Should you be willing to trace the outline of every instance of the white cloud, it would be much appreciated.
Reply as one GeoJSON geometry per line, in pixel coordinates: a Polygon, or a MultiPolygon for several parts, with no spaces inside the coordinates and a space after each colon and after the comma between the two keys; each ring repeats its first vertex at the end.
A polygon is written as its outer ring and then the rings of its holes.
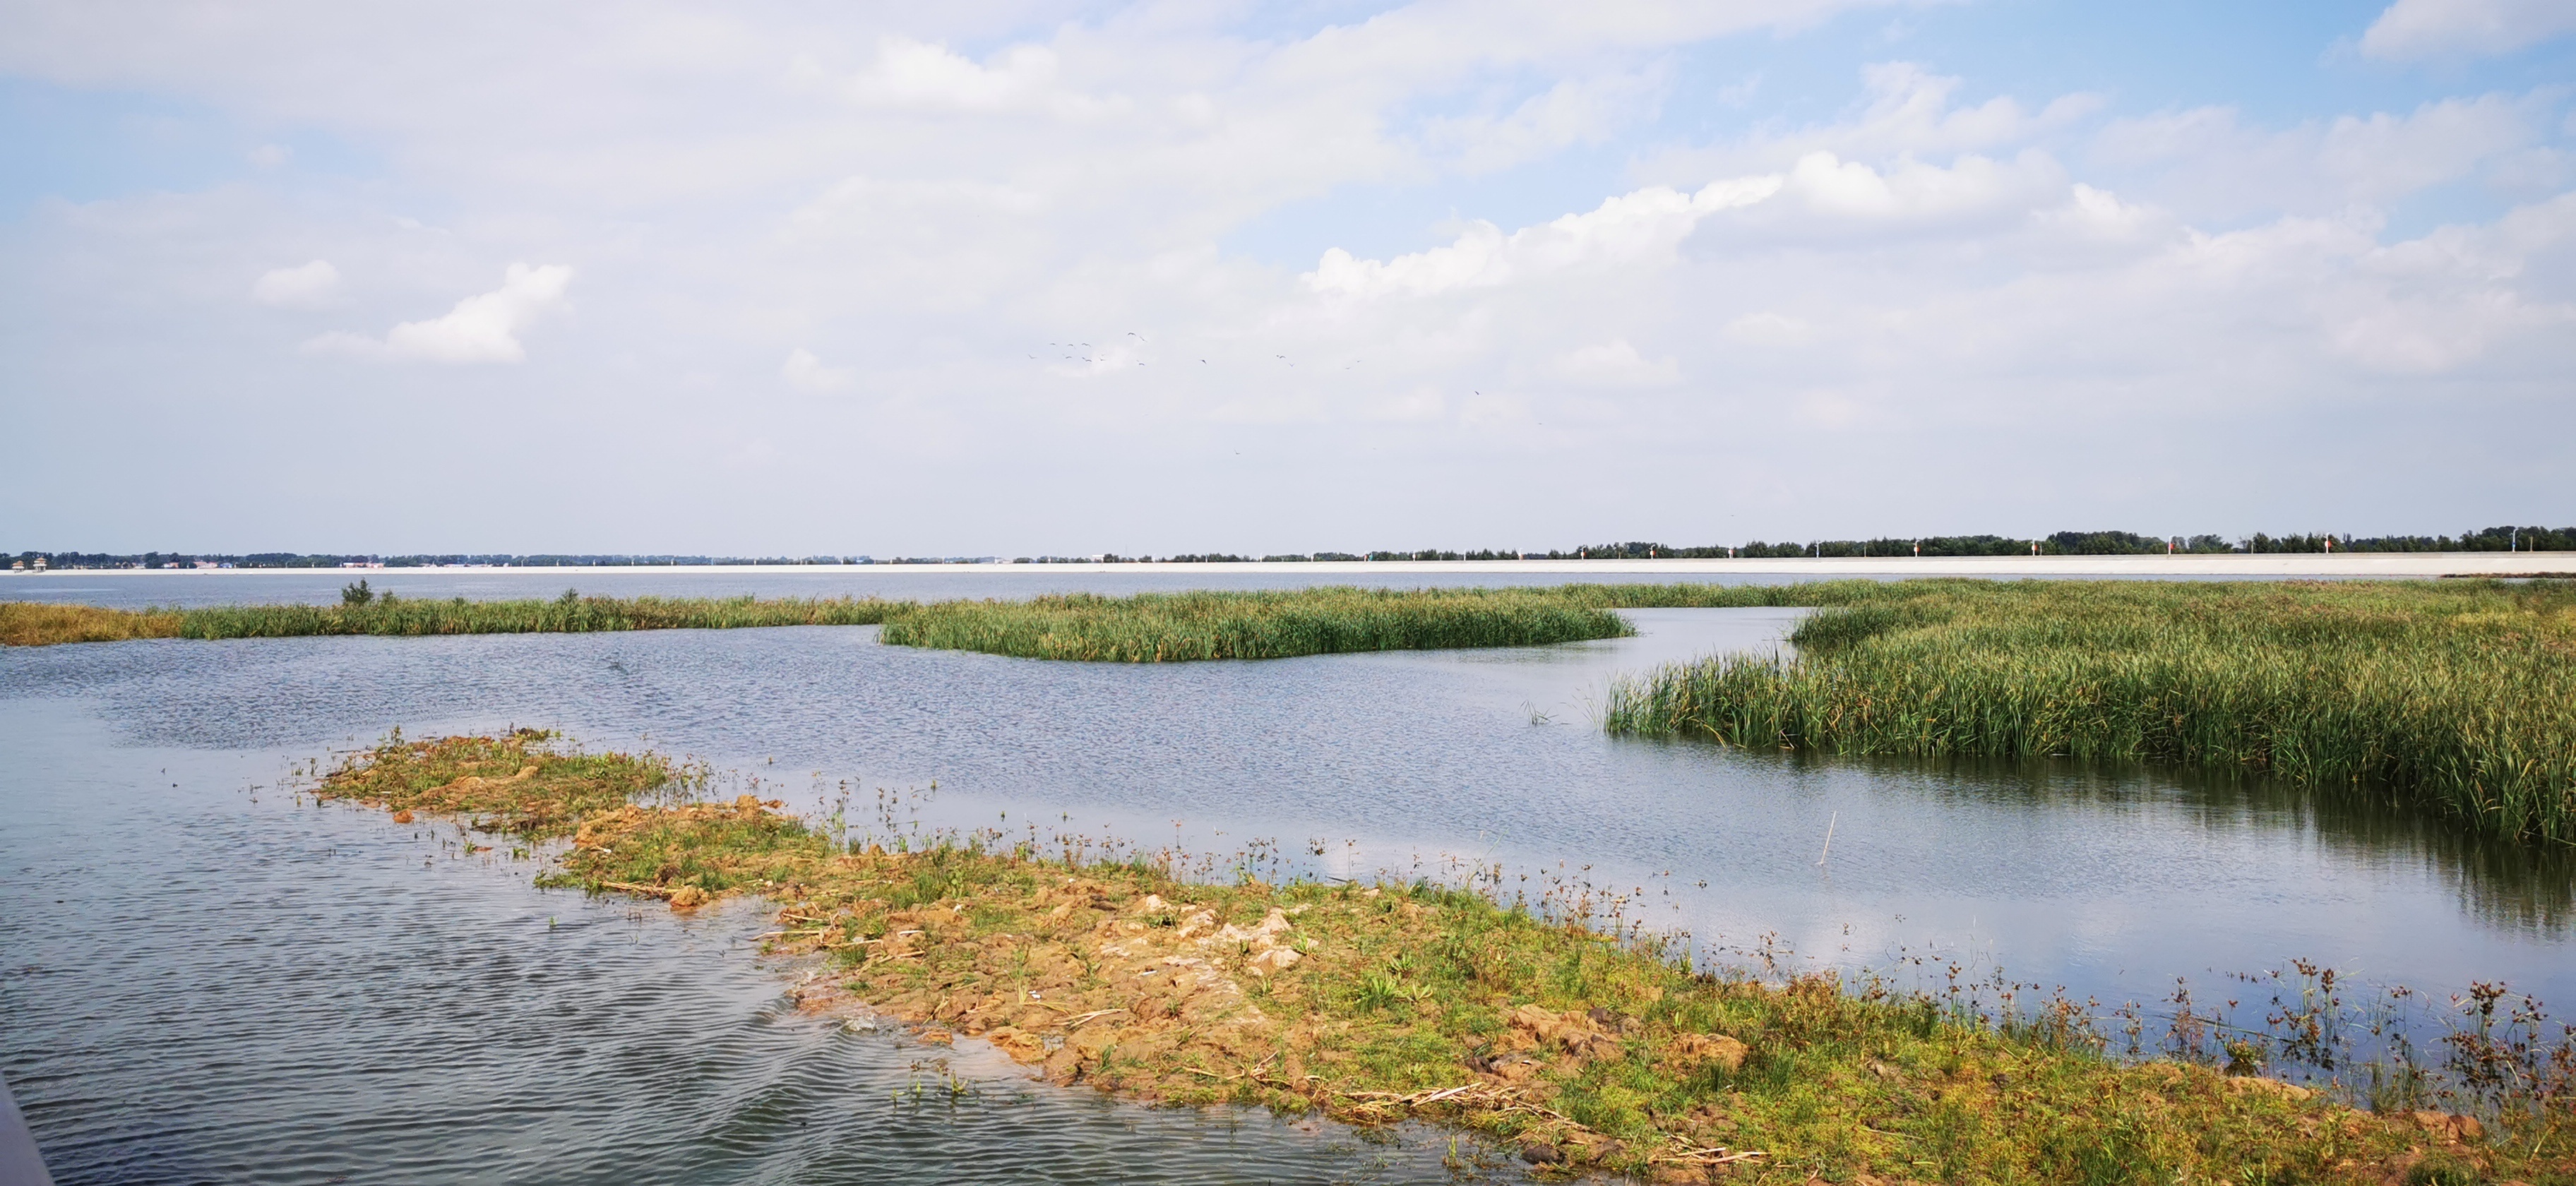
{"type": "Polygon", "coordinates": [[[306,342],[307,352],[344,353],[440,363],[522,362],[526,351],[516,335],[544,313],[561,305],[573,271],[563,264],[534,267],[516,262],[508,265],[501,289],[461,299],[448,314],[435,319],[397,324],[382,341],[342,331],[324,335],[306,342]]]}
{"type": "Polygon", "coordinates": [[[251,151],[247,158],[254,164],[264,168],[273,168],[284,164],[292,158],[292,150],[285,146],[274,144],[265,144],[251,151]]]}
{"type": "Polygon", "coordinates": [[[1680,381],[1678,361],[1670,357],[1649,362],[1625,338],[1602,344],[1583,347],[1563,354],[1556,361],[1555,368],[1560,375],[1578,384],[1604,386],[1660,386],[1680,381]]]}
{"type": "Polygon", "coordinates": [[[825,393],[844,390],[854,385],[857,376],[853,369],[826,367],[816,355],[802,347],[790,352],[781,369],[781,377],[791,387],[811,393],[825,393]]]}
{"type": "Polygon", "coordinates": [[[1765,346],[1792,346],[1804,344],[1814,338],[1816,327],[1804,320],[1766,310],[1740,316],[1726,323],[1721,332],[1728,339],[1742,344],[1765,346]]]}
{"type": "Polygon", "coordinates": [[[2509,53],[2576,30],[2576,7],[2563,0],[2397,0],[2367,28],[2359,45],[2366,56],[2391,60],[2467,57],[2509,53]]]}
{"type": "Polygon", "coordinates": [[[2126,242],[2171,229],[2171,220],[2158,210],[2125,202],[2114,192],[2079,182],[2068,187],[2068,202],[2063,206],[2038,212],[2035,221],[2039,226],[2064,230],[2078,238],[2099,242],[2126,242]]]}
{"type": "Polygon", "coordinates": [[[1498,117],[1437,117],[1427,122],[1421,136],[1432,150],[1454,152],[1458,168],[1467,173],[1485,173],[1538,158],[1571,145],[1601,143],[1622,126],[1652,118],[1668,80],[1661,68],[1565,80],[1523,101],[1508,114],[1498,117]]]}
{"type": "Polygon", "coordinates": [[[1418,387],[1399,396],[1366,409],[1362,414],[1365,419],[1384,422],[1427,422],[1440,420],[1447,412],[1447,398],[1437,387],[1425,385],[1418,387]]]}
{"type": "MultiPolygon", "coordinates": [[[[2160,473],[2221,528],[2279,505],[2244,483],[2338,457],[2449,479],[2414,490],[2427,515],[2495,503],[2509,463],[2418,461],[2445,423],[2526,423],[2531,452],[2569,464],[2576,252],[2563,233],[2565,95],[2456,95],[2415,106],[2424,80],[2369,71],[2331,87],[2267,86],[2264,119],[2224,107],[2161,113],[1924,62],[1888,62],[1867,21],[1831,22],[1780,60],[1844,58],[1839,95],[1801,65],[1710,104],[1705,70],[1853,6],[1788,0],[1562,5],[1411,0],[1374,8],[1151,5],[1002,17],[970,8],[692,8],[640,0],[625,7],[179,6],[140,27],[108,5],[0,5],[0,66],[39,85],[153,95],[254,128],[303,128],[367,176],[285,167],[208,189],[35,206],[9,230],[12,365],[64,377],[46,439],[92,439],[130,423],[238,425],[226,455],[319,455],[291,407],[411,404],[347,400],[348,377],[255,351],[288,288],[242,283],[300,254],[345,270],[344,302],[390,278],[448,277],[409,304],[338,314],[315,349],[451,362],[544,356],[550,367],[379,371],[369,388],[588,423],[619,460],[760,456],[812,506],[844,505],[848,467],[805,464],[859,433],[907,440],[869,479],[929,478],[974,455],[1005,476],[893,528],[731,513],[701,490],[651,508],[674,546],[855,550],[1205,548],[1173,523],[1303,527],[1322,548],[1455,509],[1461,539],[1491,522],[1578,539],[1631,508],[1694,508],[1675,536],[1806,530],[1757,514],[1850,504],[1854,531],[1922,506],[1926,530],[1987,530],[2020,515],[2117,508],[2071,495],[2160,473]],[[492,262],[581,259],[585,333],[552,335],[542,321],[568,294],[562,270],[530,268],[479,297],[492,262]],[[1639,458],[1580,491],[1516,479],[1614,444],[1639,458]],[[1792,464],[1737,447],[1723,475],[1693,463],[1748,440],[1831,433],[1792,464]],[[2262,446],[2295,422],[2333,438],[2278,465],[2262,446]],[[127,393],[185,390],[176,416],[127,393]],[[1102,458],[1175,458],[1143,478],[1102,458]],[[1749,30],[1754,37],[1702,53],[1696,39],[1749,30]],[[2349,94],[2405,96],[2383,114],[2349,94]],[[1667,153],[1671,137],[1731,130],[1667,153]]],[[[604,464],[494,470],[489,506],[580,489],[604,464]]],[[[0,497],[43,508],[80,473],[17,470],[0,497]]],[[[206,498],[215,530],[289,510],[206,498]]],[[[447,513],[419,529],[425,546],[513,546],[452,537],[447,513]]],[[[453,441],[385,432],[389,449],[434,458],[453,441]]],[[[341,539],[391,530],[355,515],[341,539]]]]}
{"type": "Polygon", "coordinates": [[[2278,130],[2244,126],[2235,110],[2214,106],[2113,122],[2095,143],[2095,162],[2132,171],[2153,171],[2156,188],[2170,201],[2220,217],[2263,211],[2326,212],[2356,203],[2379,204],[2473,174],[2481,165],[2537,142],[2555,104],[2551,94],[2539,92],[2523,96],[2490,95],[2430,101],[2405,114],[2346,115],[2278,130]]]}
{"type": "Polygon", "coordinates": [[[273,269],[262,274],[252,286],[251,296],[257,302],[275,307],[307,309],[326,307],[337,294],[341,275],[335,266],[326,260],[317,259],[302,265],[273,269]]]}
{"type": "MultiPolygon", "coordinates": [[[[845,82],[845,91],[853,100],[870,105],[938,111],[981,113],[1034,110],[1061,117],[1095,116],[1120,109],[1124,103],[1083,95],[1058,86],[1059,57],[1047,46],[1028,44],[1010,46],[981,64],[940,45],[891,35],[880,42],[876,63],[845,82]]],[[[796,73],[809,78],[820,69],[801,58],[796,73]]]]}
{"type": "Polygon", "coordinates": [[[1610,198],[1590,213],[1572,214],[1506,236],[1490,222],[1473,222],[1453,244],[1384,261],[1357,259],[1340,247],[1328,249],[1304,281],[1315,292],[1345,297],[1430,296],[1457,290],[1496,286],[1523,277],[1666,254],[1707,215],[1761,202],[1781,190],[1781,177],[1765,176],[1718,180],[1687,196],[1661,185],[1610,198]]]}
{"type": "Polygon", "coordinates": [[[1952,102],[1964,80],[1933,73],[1914,63],[1894,62],[1868,65],[1861,72],[1865,99],[1844,120],[1785,129],[1760,128],[1739,140],[1666,151],[1644,169],[1650,177],[1671,177],[1774,170],[1821,152],[1845,159],[1904,159],[1982,152],[2022,144],[2072,128],[2102,108],[2102,97],[2085,92],[2057,96],[2034,112],[2012,96],[1997,96],[1969,108],[1952,102]]]}
{"type": "Polygon", "coordinates": [[[2033,149],[2008,162],[1975,155],[1963,156],[1947,168],[1904,158],[1884,172],[1859,162],[1839,160],[1833,153],[1817,152],[1800,159],[1787,177],[1786,190],[1809,209],[1822,214],[1864,221],[1942,219],[1999,212],[2019,213],[2053,199],[2064,190],[2063,171],[2049,155],[2033,149]]]}

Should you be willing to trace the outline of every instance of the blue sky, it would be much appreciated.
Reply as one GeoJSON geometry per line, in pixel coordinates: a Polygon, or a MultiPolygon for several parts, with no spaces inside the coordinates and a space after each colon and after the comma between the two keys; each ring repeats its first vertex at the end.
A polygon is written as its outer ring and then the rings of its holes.
{"type": "Polygon", "coordinates": [[[0,19],[0,411],[20,447],[0,475],[0,547],[1012,553],[1551,545],[1616,537],[1675,541],[2060,529],[2452,531],[2509,520],[2576,521],[2564,477],[2576,463],[2576,6],[2557,0],[2149,6],[1748,0],[1705,4],[966,4],[884,15],[811,4],[602,7],[16,4],[0,19]]]}

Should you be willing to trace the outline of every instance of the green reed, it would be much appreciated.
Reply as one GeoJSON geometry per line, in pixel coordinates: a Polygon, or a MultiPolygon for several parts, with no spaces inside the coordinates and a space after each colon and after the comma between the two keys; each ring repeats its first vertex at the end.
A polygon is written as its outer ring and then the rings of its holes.
{"type": "Polygon", "coordinates": [[[913,604],[872,598],[803,599],[608,597],[568,596],[547,600],[480,601],[378,598],[366,604],[221,606],[181,610],[178,637],[202,639],[257,638],[320,635],[435,635],[579,632],[696,628],[717,629],[799,625],[873,625],[913,604]]]}
{"type": "Polygon", "coordinates": [[[1846,590],[1792,634],[1795,657],[1735,655],[1672,666],[1614,688],[1606,718],[1613,732],[1706,735],[1735,745],[1855,754],[2045,757],[2161,763],[2264,774],[2299,784],[2356,789],[2428,805],[2493,835],[2576,843],[2576,587],[2563,582],[2323,583],[2070,582],[1938,580],[1846,590]]]}
{"type": "Polygon", "coordinates": [[[1628,636],[1635,630],[1614,612],[1550,589],[1367,590],[1350,587],[1321,587],[1287,591],[1144,594],[1120,598],[1077,593],[1018,601],[950,601],[919,606],[887,620],[882,637],[888,643],[1036,658],[1125,662],[1273,658],[1353,651],[1516,646],[1628,636]]]}

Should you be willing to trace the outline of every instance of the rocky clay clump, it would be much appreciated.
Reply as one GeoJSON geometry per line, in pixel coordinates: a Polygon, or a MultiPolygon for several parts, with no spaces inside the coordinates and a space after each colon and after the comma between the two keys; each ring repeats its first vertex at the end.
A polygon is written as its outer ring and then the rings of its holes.
{"type": "MultiPolygon", "coordinates": [[[[2519,1118],[2509,1140],[2468,1116],[2365,1114],[2303,1087],[2182,1063],[2112,1061],[2077,1030],[2000,1032],[1925,1001],[1809,976],[1779,984],[1695,971],[1648,945],[1546,920],[1475,893],[1430,885],[1189,884],[1150,864],[1089,863],[948,843],[909,853],[837,846],[770,802],[747,796],[724,802],[616,803],[583,815],[549,883],[649,895],[683,911],[730,894],[758,894],[779,907],[770,949],[824,960],[794,993],[805,1008],[892,1014],[932,1043],[985,1042],[1052,1080],[1170,1104],[1236,1102],[1373,1123],[1420,1117],[1477,1130],[1515,1150],[1543,1177],[1618,1171],[1664,1181],[2263,1181],[2541,1180],[2571,1169],[2568,1116],[2519,1118]]],[[[540,759],[510,800],[544,793],[550,768],[540,759]]],[[[411,801],[427,806],[463,775],[452,765],[411,801]]],[[[410,751],[379,750],[375,766],[399,765],[410,751]]]]}

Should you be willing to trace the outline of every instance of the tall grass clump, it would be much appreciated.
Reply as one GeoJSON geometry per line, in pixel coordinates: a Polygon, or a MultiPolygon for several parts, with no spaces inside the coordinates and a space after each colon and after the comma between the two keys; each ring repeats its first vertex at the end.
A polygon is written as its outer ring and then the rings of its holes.
{"type": "Polygon", "coordinates": [[[90,606],[10,601],[0,603],[0,645],[29,646],[171,637],[179,632],[182,618],[177,612],[160,610],[130,611],[90,606]]]}
{"type": "Polygon", "coordinates": [[[1817,612],[1791,636],[1796,656],[1727,656],[1669,668],[1614,688],[1606,723],[1616,732],[1704,735],[1741,746],[1857,754],[2070,758],[2171,764],[2266,775],[2299,784],[2390,796],[2434,808],[2490,835],[2576,843],[2576,587],[2562,582],[2253,583],[1920,581],[1886,585],[1817,612]]]}
{"type": "Polygon", "coordinates": [[[1366,590],[1352,587],[1322,587],[1285,591],[1143,594],[1120,598],[1078,593],[1019,601],[951,601],[920,606],[888,620],[881,639],[892,644],[966,650],[1032,658],[1125,662],[1274,658],[1340,652],[1527,645],[1628,636],[1635,630],[1615,612],[1549,590],[1507,589],[1366,590]]]}

